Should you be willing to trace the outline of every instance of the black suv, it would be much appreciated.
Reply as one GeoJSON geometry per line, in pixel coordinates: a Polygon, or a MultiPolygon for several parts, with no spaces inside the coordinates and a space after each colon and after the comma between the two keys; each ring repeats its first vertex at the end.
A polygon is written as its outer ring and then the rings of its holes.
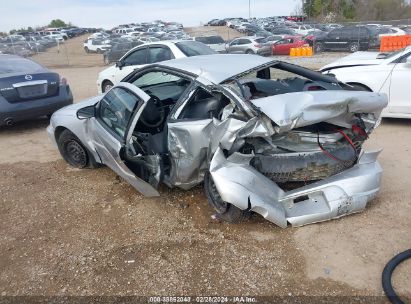
{"type": "Polygon", "coordinates": [[[362,26],[346,26],[348,27],[337,28],[331,31],[326,35],[322,37],[317,38],[315,44],[314,48],[316,52],[320,52],[324,50],[347,50],[351,52],[355,52],[361,50],[368,50],[371,46],[375,44],[373,40],[376,38],[372,34],[369,28],[362,26]]]}

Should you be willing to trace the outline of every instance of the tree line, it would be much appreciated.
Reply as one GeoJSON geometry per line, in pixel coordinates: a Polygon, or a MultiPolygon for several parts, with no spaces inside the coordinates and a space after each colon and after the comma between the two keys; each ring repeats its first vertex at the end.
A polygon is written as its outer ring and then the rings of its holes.
{"type": "MultiPolygon", "coordinates": [[[[49,24],[44,27],[54,28],[58,28],[71,27],[74,25],[70,22],[66,23],[66,22],[60,19],[53,19],[49,24]]],[[[19,29],[13,29],[8,33],[13,34],[23,32],[33,32],[40,29],[33,29],[35,28],[28,26],[30,27],[23,27],[19,29]]]]}
{"type": "Polygon", "coordinates": [[[403,19],[407,19],[411,18],[411,0],[303,0],[303,13],[311,20],[315,20],[324,22],[341,21],[383,21],[403,19]]]}

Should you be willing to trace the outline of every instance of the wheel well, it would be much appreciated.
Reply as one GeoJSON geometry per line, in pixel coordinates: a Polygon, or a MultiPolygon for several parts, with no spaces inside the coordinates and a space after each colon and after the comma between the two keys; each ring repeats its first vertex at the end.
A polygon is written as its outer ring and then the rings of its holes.
{"type": "Polygon", "coordinates": [[[109,83],[113,84],[112,81],[111,81],[107,79],[106,78],[103,82],[102,80],[101,91],[103,92],[105,84],[109,82],[109,83]]]}
{"type": "Polygon", "coordinates": [[[58,141],[58,139],[63,131],[65,130],[69,130],[67,128],[60,126],[56,128],[54,133],[56,141],[58,141]]]}
{"type": "Polygon", "coordinates": [[[355,82],[347,82],[348,85],[351,85],[361,87],[365,90],[371,92],[372,92],[374,91],[367,86],[363,84],[355,82]]]}

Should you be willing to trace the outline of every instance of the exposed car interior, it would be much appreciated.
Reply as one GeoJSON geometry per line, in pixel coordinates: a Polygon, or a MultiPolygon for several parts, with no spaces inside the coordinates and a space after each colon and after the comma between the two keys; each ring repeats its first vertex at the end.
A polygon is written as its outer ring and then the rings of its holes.
{"type": "MultiPolygon", "coordinates": [[[[125,158],[127,166],[140,177],[152,184],[156,184],[163,178],[157,175],[159,170],[163,175],[167,175],[170,170],[170,165],[167,156],[168,152],[167,135],[167,119],[174,106],[192,82],[191,81],[181,77],[157,71],[148,73],[135,80],[133,83],[148,94],[151,98],[144,109],[136,126],[133,132],[132,140],[132,144],[126,152],[125,158]],[[153,176],[157,176],[157,180],[153,180],[153,176]]],[[[220,92],[209,92],[203,88],[198,87],[187,101],[178,117],[179,120],[198,120],[215,118],[220,119],[224,108],[230,103],[230,100],[220,92]]]]}
{"type": "Polygon", "coordinates": [[[308,77],[311,76],[284,70],[280,68],[273,67],[265,68],[256,72],[252,72],[240,78],[237,83],[232,84],[236,86],[240,85],[242,86],[241,90],[246,100],[262,98],[282,94],[297,92],[308,91],[331,90],[342,90],[341,86],[336,85],[336,80],[326,79],[318,79],[322,77],[308,77]]]}
{"type": "Polygon", "coordinates": [[[220,119],[222,114],[224,107],[230,103],[229,99],[220,92],[215,92],[211,93],[202,88],[198,88],[186,105],[180,114],[178,118],[181,119],[203,119],[216,118],[220,119]]]}

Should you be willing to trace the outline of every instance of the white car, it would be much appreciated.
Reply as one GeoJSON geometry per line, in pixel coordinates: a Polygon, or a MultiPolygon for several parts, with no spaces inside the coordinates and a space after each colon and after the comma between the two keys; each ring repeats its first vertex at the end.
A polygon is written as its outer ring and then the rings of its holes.
{"type": "Polygon", "coordinates": [[[339,80],[355,87],[353,88],[388,94],[389,99],[389,103],[382,113],[382,117],[403,118],[411,118],[411,46],[400,51],[388,54],[372,52],[358,52],[348,56],[328,65],[324,66],[321,70],[324,74],[333,74],[339,80]]]}
{"type": "Polygon", "coordinates": [[[129,74],[135,70],[143,67],[148,64],[155,63],[167,60],[194,56],[216,54],[213,50],[204,44],[196,41],[183,41],[164,41],[147,43],[136,47],[127,52],[116,64],[106,69],[99,73],[97,81],[98,92],[102,94],[118,83],[129,74]]]}
{"type": "Polygon", "coordinates": [[[294,29],[294,30],[297,34],[305,36],[309,34],[309,32],[313,31],[313,28],[309,25],[300,25],[298,26],[292,29],[294,29]]]}
{"type": "Polygon", "coordinates": [[[67,34],[59,32],[60,31],[46,31],[45,34],[45,36],[51,38],[60,42],[65,42],[63,41],[68,39],[68,38],[67,34]]]}
{"type": "Polygon", "coordinates": [[[101,41],[103,40],[90,38],[86,40],[85,40],[83,44],[84,49],[86,53],[94,52],[97,53],[103,53],[107,50],[111,48],[111,45],[106,43],[106,41],[101,41]]]}

